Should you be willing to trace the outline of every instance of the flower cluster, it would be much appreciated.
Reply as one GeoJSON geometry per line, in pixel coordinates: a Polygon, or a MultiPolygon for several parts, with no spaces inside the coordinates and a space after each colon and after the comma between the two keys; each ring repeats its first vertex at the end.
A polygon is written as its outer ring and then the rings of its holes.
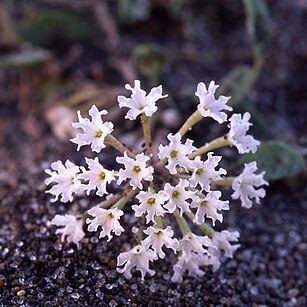
{"type": "Polygon", "coordinates": [[[52,187],[47,192],[55,196],[50,201],[72,202],[74,195],[95,193],[104,198],[102,202],[78,216],[68,215],[55,215],[50,224],[62,227],[55,232],[61,234],[61,239],[78,244],[85,236],[83,228],[90,232],[99,232],[99,238],[106,238],[108,242],[115,236],[120,236],[126,229],[122,226],[121,220],[129,206],[142,225],[135,232],[139,244],[119,254],[117,261],[117,271],[130,278],[134,269],[140,271],[142,280],[148,273],[151,277],[155,273],[151,268],[151,262],[164,257],[170,252],[176,253],[178,259],[173,268],[172,282],[180,282],[186,272],[190,275],[203,276],[203,266],[211,266],[214,271],[220,267],[221,256],[232,257],[238,246],[239,233],[235,231],[216,231],[213,226],[223,222],[223,212],[229,210],[236,202],[230,203],[222,193],[222,188],[234,190],[230,198],[240,200],[242,207],[251,208],[254,200],[257,204],[265,195],[265,190],[261,187],[268,184],[264,179],[264,173],[257,174],[256,162],[247,163],[241,173],[234,176],[227,176],[227,171],[219,165],[223,157],[215,154],[215,150],[227,146],[236,147],[240,154],[256,151],[259,142],[247,133],[251,125],[249,113],[227,115],[233,109],[227,104],[230,97],[221,96],[215,99],[215,93],[218,86],[212,81],[207,88],[204,83],[199,83],[195,94],[199,99],[197,110],[187,119],[178,132],[168,134],[165,144],[156,144],[151,134],[151,118],[157,110],[157,101],[168,96],[162,94],[162,86],[153,88],[148,95],[141,88],[140,81],[136,80],[133,88],[128,84],[125,88],[132,92],[131,97],[118,96],[119,108],[129,108],[125,119],[134,120],[140,117],[144,136],[144,151],[136,152],[128,148],[112,135],[114,124],[101,118],[108,113],[94,106],[88,111],[91,119],[85,118],[78,111],[78,122],[72,124],[74,128],[81,129],[79,134],[70,141],[77,144],[77,150],[89,144],[93,152],[99,153],[108,145],[113,147],[121,154],[115,159],[118,165],[114,170],[106,169],[99,161],[99,157],[85,158],[86,166],[78,166],[67,160],[64,165],[61,161],[54,162],[46,172],[49,176],[45,182],[52,187]],[[204,117],[210,117],[218,123],[227,125],[230,130],[227,134],[197,148],[185,134],[204,117]]]}

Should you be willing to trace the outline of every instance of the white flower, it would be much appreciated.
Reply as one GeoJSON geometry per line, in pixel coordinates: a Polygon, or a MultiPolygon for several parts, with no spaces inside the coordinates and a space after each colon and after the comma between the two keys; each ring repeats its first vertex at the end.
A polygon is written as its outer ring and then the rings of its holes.
{"type": "Polygon", "coordinates": [[[143,114],[147,116],[152,116],[157,110],[156,101],[160,99],[169,96],[167,95],[162,95],[162,86],[155,87],[151,89],[150,93],[146,97],[146,92],[140,88],[140,80],[134,80],[134,89],[128,84],[125,85],[126,89],[132,91],[131,98],[127,98],[123,96],[118,97],[119,108],[125,107],[130,108],[125,117],[126,118],[131,120],[135,120],[138,115],[143,114]]]}
{"type": "Polygon", "coordinates": [[[187,271],[189,276],[202,276],[204,275],[204,271],[199,268],[200,266],[205,264],[204,262],[205,258],[202,255],[194,253],[190,253],[189,255],[182,255],[178,257],[178,259],[177,263],[173,266],[174,273],[171,279],[173,283],[174,282],[182,282],[182,278],[183,274],[187,271]]]}
{"type": "Polygon", "coordinates": [[[170,142],[169,145],[165,146],[160,145],[158,149],[159,149],[158,155],[160,159],[168,158],[168,163],[166,167],[172,175],[176,173],[176,166],[182,166],[186,168],[191,166],[191,162],[187,156],[193,152],[196,148],[192,145],[193,141],[189,139],[187,139],[184,145],[181,141],[181,136],[179,132],[174,135],[170,134],[169,133],[167,137],[170,142]]]}
{"type": "Polygon", "coordinates": [[[266,194],[264,189],[259,187],[263,185],[268,185],[268,182],[263,179],[264,172],[258,174],[254,174],[257,170],[257,165],[255,161],[245,164],[245,168],[241,174],[233,180],[232,187],[234,191],[232,195],[232,199],[239,199],[240,197],[242,203],[242,207],[248,208],[252,208],[252,199],[254,198],[256,200],[256,204],[260,202],[260,198],[263,198],[266,194]]]}
{"type": "Polygon", "coordinates": [[[44,170],[50,177],[45,180],[45,184],[48,185],[52,183],[56,183],[51,189],[46,191],[46,192],[54,195],[55,197],[51,201],[56,202],[61,194],[60,201],[63,202],[73,201],[73,194],[81,192],[81,182],[77,179],[77,175],[80,170],[78,166],[74,165],[71,161],[67,160],[64,166],[61,161],[53,162],[50,169],[44,170]]]}
{"type": "Polygon", "coordinates": [[[231,111],[233,107],[226,105],[230,97],[220,96],[216,100],[214,96],[216,89],[220,86],[216,85],[214,81],[211,81],[207,90],[206,85],[202,82],[198,84],[197,89],[195,95],[199,98],[200,102],[198,105],[198,110],[203,117],[210,117],[217,121],[220,124],[227,120],[227,115],[223,110],[231,111]]]}
{"type": "Polygon", "coordinates": [[[233,245],[229,243],[232,242],[237,242],[240,236],[238,231],[235,231],[231,232],[226,230],[222,230],[224,231],[214,233],[211,239],[212,239],[213,245],[217,247],[217,249],[210,250],[210,247],[209,250],[214,254],[215,252],[218,257],[221,249],[222,250],[224,251],[226,257],[231,258],[233,257],[233,253],[240,247],[240,244],[235,244],[233,245]]]}
{"type": "Polygon", "coordinates": [[[202,255],[208,254],[209,253],[207,248],[215,248],[211,239],[207,236],[198,236],[190,232],[190,233],[187,234],[183,236],[183,237],[179,242],[179,250],[183,252],[182,253],[183,256],[191,254],[193,252],[202,255]],[[205,246],[206,248],[203,247],[205,246]]]}
{"type": "Polygon", "coordinates": [[[63,228],[60,228],[56,230],[56,234],[61,234],[61,241],[63,242],[66,237],[67,242],[72,242],[78,245],[80,241],[84,238],[85,234],[82,228],[83,224],[83,220],[78,220],[75,216],[67,214],[63,215],[65,216],[60,215],[56,215],[51,221],[51,224],[54,225],[59,226],[63,226],[63,228]]]}
{"type": "Polygon", "coordinates": [[[220,168],[217,170],[214,169],[218,166],[218,164],[222,157],[220,156],[213,156],[213,152],[209,152],[207,156],[209,157],[207,159],[204,163],[198,155],[193,161],[193,173],[190,179],[190,183],[192,187],[196,187],[198,184],[202,187],[201,188],[208,192],[210,189],[210,180],[219,180],[221,179],[220,175],[224,175],[228,172],[222,168],[220,168]]]}
{"type": "Polygon", "coordinates": [[[106,189],[106,185],[113,181],[115,179],[114,175],[114,171],[110,171],[104,168],[99,162],[98,157],[97,157],[93,159],[85,158],[87,164],[90,170],[86,170],[83,166],[81,169],[82,173],[78,175],[77,179],[81,179],[89,182],[85,185],[81,185],[86,189],[87,192],[88,196],[92,190],[96,190],[97,187],[97,195],[102,196],[108,193],[106,189]]]}
{"type": "Polygon", "coordinates": [[[164,216],[164,215],[167,211],[163,209],[162,204],[164,204],[167,199],[167,195],[162,191],[159,191],[159,193],[155,193],[149,189],[147,192],[143,191],[142,191],[135,197],[139,200],[140,204],[141,205],[133,205],[132,208],[135,212],[135,217],[139,217],[146,213],[146,223],[149,223],[150,221],[155,222],[155,217],[158,216],[164,216]]]}
{"type": "Polygon", "coordinates": [[[116,208],[112,209],[104,209],[97,206],[87,211],[88,214],[94,217],[94,219],[87,218],[85,223],[89,224],[88,226],[88,231],[93,232],[97,231],[99,225],[102,229],[100,233],[99,238],[108,237],[108,241],[112,240],[112,236],[111,232],[112,232],[119,237],[123,231],[124,233],[124,228],[120,225],[119,220],[124,213],[123,211],[116,208]]]}
{"type": "Polygon", "coordinates": [[[198,198],[194,192],[185,189],[189,186],[189,181],[185,179],[180,179],[178,184],[175,186],[173,186],[168,183],[166,183],[163,190],[166,194],[168,198],[167,204],[163,206],[168,210],[169,213],[173,213],[177,208],[180,209],[180,215],[182,215],[184,211],[190,212],[189,204],[190,203],[186,201],[189,199],[196,201],[198,198]]]}
{"type": "Polygon", "coordinates": [[[215,251],[216,249],[211,239],[207,236],[198,236],[192,233],[187,233],[179,242],[179,249],[182,253],[174,267],[174,274],[172,277],[173,282],[182,282],[182,275],[188,270],[189,275],[196,276],[201,276],[205,273],[199,268],[202,265],[216,265],[216,259],[212,258],[209,250],[215,251]]]}
{"type": "Polygon", "coordinates": [[[75,138],[71,139],[71,142],[78,144],[77,150],[79,151],[81,146],[87,145],[91,144],[92,151],[99,153],[102,149],[106,147],[104,143],[106,136],[110,134],[113,130],[113,123],[109,122],[103,122],[101,118],[102,115],[106,115],[108,112],[105,110],[99,111],[94,104],[89,111],[89,115],[91,116],[91,120],[82,117],[80,111],[78,111],[78,118],[79,122],[72,123],[73,128],[81,128],[83,131],[83,133],[79,133],[75,138]]]}
{"type": "Polygon", "coordinates": [[[146,166],[146,162],[151,159],[143,153],[136,155],[135,159],[129,158],[125,152],[123,157],[117,157],[116,160],[119,163],[125,165],[125,169],[120,169],[118,174],[119,178],[117,182],[119,184],[130,177],[130,185],[135,189],[139,188],[143,189],[142,180],[149,181],[153,180],[153,175],[154,170],[152,166],[146,166]]]}
{"type": "Polygon", "coordinates": [[[137,245],[129,251],[121,253],[117,259],[117,267],[118,265],[117,271],[120,273],[124,273],[124,276],[129,279],[132,278],[131,271],[134,267],[141,272],[142,279],[143,281],[145,276],[147,272],[151,277],[156,273],[149,268],[149,262],[157,259],[156,253],[152,249],[148,249],[141,245],[137,245]],[[123,269],[118,267],[124,265],[123,269]]]}
{"type": "Polygon", "coordinates": [[[251,117],[250,113],[246,112],[243,116],[243,118],[241,114],[233,114],[229,120],[229,124],[228,126],[230,129],[228,135],[228,140],[237,148],[239,153],[241,154],[250,152],[255,153],[260,142],[256,140],[250,135],[246,135],[247,132],[252,125],[249,121],[251,117]]]}
{"type": "Polygon", "coordinates": [[[142,240],[142,245],[146,248],[152,247],[159,257],[163,259],[165,257],[165,253],[163,252],[162,247],[164,246],[171,249],[176,253],[177,250],[179,246],[179,243],[177,239],[173,239],[172,236],[173,238],[174,233],[170,226],[166,226],[168,227],[164,229],[160,228],[156,228],[151,226],[144,230],[143,232],[149,236],[143,241],[142,240]]]}
{"type": "Polygon", "coordinates": [[[213,224],[214,227],[215,225],[215,221],[218,220],[221,224],[223,220],[223,215],[219,213],[218,214],[218,210],[229,210],[229,201],[222,201],[218,199],[222,196],[220,195],[222,195],[220,191],[211,191],[203,198],[199,200],[201,201],[197,203],[193,202],[190,207],[196,207],[197,209],[195,216],[193,221],[198,224],[203,224],[205,220],[205,216],[211,219],[213,224]]]}

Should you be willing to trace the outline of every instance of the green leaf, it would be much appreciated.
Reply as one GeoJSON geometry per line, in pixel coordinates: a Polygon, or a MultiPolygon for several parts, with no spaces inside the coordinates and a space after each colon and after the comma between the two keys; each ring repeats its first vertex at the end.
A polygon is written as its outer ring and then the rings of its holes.
{"type": "Polygon", "coordinates": [[[305,166],[305,161],[302,155],[297,151],[285,143],[278,141],[271,141],[269,142],[263,143],[259,146],[258,151],[254,154],[247,154],[242,157],[239,162],[241,163],[245,163],[253,161],[256,161],[260,171],[266,171],[265,178],[270,181],[290,177],[298,174],[304,170],[305,166]]]}
{"type": "Polygon", "coordinates": [[[232,97],[229,103],[234,106],[240,103],[250,88],[253,83],[254,79],[253,69],[248,66],[243,65],[235,68],[222,79],[220,88],[218,90],[218,95],[222,94],[228,96],[232,97]]]}
{"type": "Polygon", "coordinates": [[[74,13],[58,8],[43,8],[36,11],[34,15],[30,18],[17,23],[17,30],[19,35],[22,40],[29,42],[34,46],[49,47],[56,43],[60,44],[64,42],[69,44],[78,42],[87,43],[93,43],[94,39],[94,32],[92,26],[80,16],[74,13]]]}
{"type": "Polygon", "coordinates": [[[267,7],[265,1],[261,0],[243,0],[247,17],[246,22],[247,29],[253,41],[254,45],[254,51],[257,56],[262,56],[266,48],[268,40],[269,32],[269,19],[267,7]]]}

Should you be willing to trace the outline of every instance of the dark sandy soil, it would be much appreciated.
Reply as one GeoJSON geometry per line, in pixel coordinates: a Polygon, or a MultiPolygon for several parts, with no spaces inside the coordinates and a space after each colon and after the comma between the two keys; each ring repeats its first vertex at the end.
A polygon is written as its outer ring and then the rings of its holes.
{"type": "MultiPolygon", "coordinates": [[[[33,138],[19,130],[19,125],[25,123],[22,118],[1,119],[1,127],[4,137],[1,141],[1,156],[5,160],[8,172],[1,172],[2,181],[7,183],[1,188],[0,227],[0,296],[1,306],[36,306],[40,305],[49,306],[61,305],[66,306],[102,305],[117,306],[127,305],[162,306],[168,305],[179,306],[203,306],[207,304],[237,306],[265,305],[270,306],[306,306],[307,278],[307,249],[306,188],[304,184],[288,186],[280,182],[272,185],[263,204],[247,211],[234,205],[223,226],[240,230],[242,246],[235,255],[234,259],[224,263],[215,275],[209,269],[203,278],[186,278],[182,284],[175,284],[170,281],[172,256],[169,260],[158,263],[156,276],[143,282],[137,274],[130,280],[126,280],[116,272],[116,257],[125,241],[126,235],[114,240],[109,244],[89,234],[78,250],[74,245],[61,244],[53,229],[48,227],[48,221],[57,213],[66,211],[65,206],[58,204],[51,204],[44,192],[43,171],[48,162],[73,153],[74,145],[61,144],[50,135],[45,125],[34,119],[45,135],[43,143],[39,137],[33,138]],[[12,136],[11,131],[16,131],[12,136]]],[[[94,204],[84,200],[76,202],[71,211],[94,204]]]]}
{"type": "MultiPolygon", "coordinates": [[[[52,162],[59,159],[63,161],[68,158],[77,163],[83,162],[81,153],[76,153],[74,145],[55,138],[37,106],[33,105],[25,113],[21,111],[17,95],[11,92],[10,83],[16,76],[1,74],[0,79],[1,94],[0,103],[0,306],[167,306],[307,306],[307,197],[306,176],[301,175],[289,180],[272,183],[262,204],[247,211],[234,204],[222,227],[239,230],[241,247],[232,260],[227,260],[215,274],[209,268],[203,278],[185,278],[183,283],[175,284],[170,281],[173,258],[157,263],[155,276],[142,282],[138,274],[128,281],[116,272],[116,257],[128,238],[124,235],[108,244],[89,234],[79,248],[73,245],[61,244],[54,228],[48,226],[48,221],[57,213],[76,212],[95,204],[95,199],[77,200],[73,205],[51,204],[43,183],[45,169],[52,162]]],[[[197,27],[190,29],[189,40],[183,38],[181,25],[157,13],[149,22],[126,28],[120,28],[124,46],[128,48],[137,43],[154,41],[166,46],[171,60],[168,65],[166,89],[174,98],[182,88],[194,86],[200,81],[219,80],[230,70],[239,64],[251,64],[251,45],[243,27],[244,17],[241,4],[236,1],[207,1],[208,22],[204,25],[196,0],[186,14],[196,15],[197,27]],[[192,61],[176,54],[173,50],[185,50],[192,47],[209,61],[192,61]],[[168,29],[162,32],[161,27],[167,21],[168,29]],[[203,36],[197,35],[200,28],[203,36]]],[[[271,36],[265,65],[258,81],[248,95],[251,105],[259,110],[270,126],[269,135],[259,135],[261,139],[277,139],[286,141],[298,148],[306,147],[307,97],[306,91],[307,51],[307,41],[301,37],[307,27],[307,9],[300,0],[268,1],[271,18],[271,36]]],[[[86,53],[72,72],[65,72],[65,78],[89,78],[84,69],[98,60],[86,53]]],[[[123,77],[107,73],[105,79],[100,82],[119,86],[126,83],[123,77]]],[[[179,110],[183,115],[195,107],[179,102],[179,110]]],[[[195,137],[202,136],[202,130],[195,128],[195,137]]],[[[101,156],[106,162],[110,156],[101,156]]]]}

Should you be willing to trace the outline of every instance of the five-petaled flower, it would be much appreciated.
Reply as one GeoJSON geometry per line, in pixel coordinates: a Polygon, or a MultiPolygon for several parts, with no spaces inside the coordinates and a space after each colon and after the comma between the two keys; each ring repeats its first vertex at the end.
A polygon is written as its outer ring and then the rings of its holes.
{"type": "Polygon", "coordinates": [[[151,166],[147,166],[147,163],[151,158],[143,153],[136,155],[135,159],[129,157],[125,151],[124,157],[117,157],[116,160],[119,163],[125,165],[125,169],[120,169],[118,173],[118,179],[117,183],[120,184],[127,179],[130,179],[130,184],[134,189],[138,189],[136,188],[142,189],[143,187],[142,181],[153,181],[153,176],[154,168],[151,166]]]}
{"type": "Polygon", "coordinates": [[[51,169],[44,170],[50,177],[45,180],[45,184],[48,185],[54,183],[53,187],[45,192],[55,195],[51,201],[54,202],[58,200],[59,196],[62,202],[71,202],[73,199],[73,194],[76,193],[78,194],[81,190],[81,182],[77,178],[77,174],[80,172],[80,168],[72,163],[71,161],[67,160],[64,166],[61,161],[51,163],[51,169]]]}
{"type": "Polygon", "coordinates": [[[78,144],[77,150],[79,151],[81,146],[87,145],[91,144],[92,151],[99,153],[102,149],[106,147],[105,143],[105,139],[113,130],[114,125],[110,122],[102,122],[101,116],[109,113],[105,110],[99,111],[97,107],[94,104],[89,111],[89,115],[91,116],[91,121],[87,118],[82,118],[80,111],[78,111],[78,118],[79,122],[72,123],[73,128],[81,128],[83,131],[83,133],[79,133],[75,138],[71,139],[71,142],[78,144]]]}
{"type": "Polygon", "coordinates": [[[106,185],[113,181],[115,179],[114,172],[115,171],[105,169],[99,162],[98,157],[94,159],[85,158],[87,164],[89,168],[89,170],[87,170],[83,167],[81,167],[81,171],[83,172],[76,177],[81,180],[85,180],[88,184],[83,184],[84,188],[87,192],[88,196],[92,190],[96,190],[97,188],[97,195],[102,196],[108,193],[106,189],[106,185]]]}
{"type": "Polygon", "coordinates": [[[125,117],[126,118],[131,120],[135,120],[139,114],[144,114],[149,117],[153,115],[157,110],[156,101],[160,99],[169,96],[167,95],[162,95],[162,86],[155,87],[151,89],[150,93],[146,97],[146,92],[140,88],[140,80],[135,80],[134,84],[134,88],[127,84],[125,85],[126,89],[132,91],[131,98],[123,96],[118,97],[119,108],[125,107],[130,108],[125,117]]]}
{"type": "Polygon", "coordinates": [[[149,223],[150,221],[155,222],[155,217],[158,216],[163,216],[167,212],[162,206],[165,202],[167,199],[167,195],[162,191],[157,192],[159,193],[154,193],[153,191],[149,189],[148,191],[142,191],[135,197],[139,200],[140,204],[141,205],[133,205],[132,208],[135,212],[135,217],[140,217],[144,214],[146,214],[146,223],[149,223]]]}
{"type": "Polygon", "coordinates": [[[171,174],[176,174],[176,166],[181,166],[185,168],[189,168],[192,164],[191,160],[187,156],[192,153],[196,148],[192,145],[193,141],[189,139],[186,140],[185,144],[182,143],[179,131],[176,135],[169,134],[167,137],[170,142],[169,145],[164,146],[160,145],[159,147],[159,151],[158,155],[161,160],[167,158],[168,163],[166,167],[171,174]]]}
{"type": "Polygon", "coordinates": [[[88,225],[88,231],[92,232],[96,232],[99,226],[102,229],[100,233],[99,238],[103,238],[103,237],[107,236],[109,241],[113,238],[111,232],[118,236],[124,231],[124,228],[120,225],[119,221],[120,217],[124,214],[123,211],[116,208],[110,209],[103,209],[98,206],[86,211],[91,216],[95,219],[87,218],[86,222],[88,225]]]}

